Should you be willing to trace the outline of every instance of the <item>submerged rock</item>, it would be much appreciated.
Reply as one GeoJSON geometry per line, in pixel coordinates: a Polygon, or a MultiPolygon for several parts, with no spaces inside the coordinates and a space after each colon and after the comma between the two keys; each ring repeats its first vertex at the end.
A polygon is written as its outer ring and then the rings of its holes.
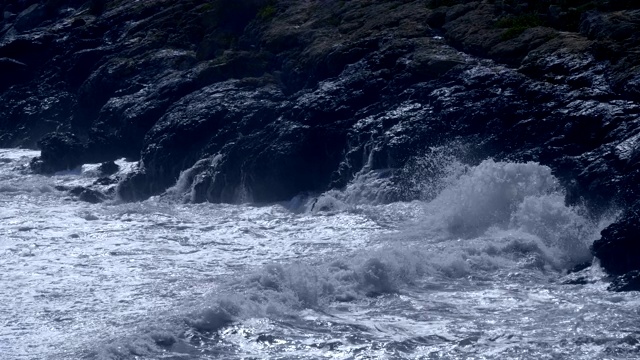
{"type": "MultiPolygon", "coordinates": [[[[69,187],[61,185],[58,185],[54,187],[56,190],[66,192],[73,197],[81,201],[87,202],[95,204],[100,203],[112,197],[113,193],[109,194],[108,188],[107,193],[94,189],[90,187],[82,186],[69,187]]],[[[102,185],[100,184],[93,184],[96,185],[102,185]]]]}
{"type": "Polygon", "coordinates": [[[70,195],[77,196],[78,200],[94,204],[104,202],[108,197],[104,194],[97,190],[82,186],[78,186],[73,188],[68,191],[70,195]]]}

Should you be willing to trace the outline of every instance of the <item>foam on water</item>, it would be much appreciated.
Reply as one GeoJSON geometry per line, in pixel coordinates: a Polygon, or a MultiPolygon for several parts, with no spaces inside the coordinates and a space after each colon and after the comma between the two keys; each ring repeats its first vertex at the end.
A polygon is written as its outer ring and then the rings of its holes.
{"type": "MultiPolygon", "coordinates": [[[[224,280],[198,304],[182,310],[180,326],[160,337],[153,331],[149,331],[143,346],[139,337],[134,353],[150,355],[165,352],[193,357],[204,356],[231,357],[239,348],[225,349],[220,333],[232,338],[227,329],[259,319],[287,323],[286,327],[304,327],[305,317],[324,317],[335,323],[334,315],[343,307],[351,308],[343,317],[354,320],[365,306],[383,306],[376,299],[387,298],[392,304],[408,294],[414,301],[422,301],[425,289],[441,291],[451,284],[470,287],[470,280],[496,284],[502,276],[521,283],[545,281],[578,263],[590,260],[589,245],[604,225],[587,219],[580,208],[565,206],[563,194],[549,168],[535,163],[508,163],[489,160],[461,172],[459,164],[449,168],[456,173],[439,177],[440,184],[442,191],[430,201],[411,203],[418,211],[412,212],[414,220],[404,219],[395,225],[400,228],[394,233],[374,237],[369,247],[344,255],[325,258],[308,257],[301,261],[268,264],[247,275],[224,280]]],[[[287,207],[319,216],[328,216],[345,211],[370,214],[401,205],[395,204],[380,206],[380,195],[389,183],[378,173],[370,172],[357,177],[343,192],[332,191],[317,197],[297,197],[287,207]]],[[[406,340],[406,336],[420,328],[431,329],[433,325],[415,319],[403,318],[403,323],[380,329],[380,336],[388,341],[391,334],[408,324],[408,329],[402,329],[398,346],[416,349],[425,341],[439,343],[448,337],[457,337],[441,329],[435,339],[406,340]]],[[[291,356],[308,355],[313,346],[298,343],[291,356]]],[[[100,353],[107,358],[124,356],[121,348],[100,353]]],[[[369,320],[358,319],[362,323],[347,331],[357,332],[358,326],[370,328],[369,320]]],[[[460,340],[463,344],[478,342],[479,337],[470,336],[460,340]]],[[[377,316],[389,317],[391,310],[382,308],[377,316]]],[[[239,331],[246,331],[245,340],[253,330],[240,326],[239,331]]],[[[131,352],[132,345],[125,341],[124,348],[131,352]]],[[[256,341],[270,338],[262,333],[256,341]]],[[[281,340],[283,346],[297,342],[281,340]]],[[[269,326],[273,332],[282,331],[269,326]]]]}
{"type": "Polygon", "coordinates": [[[637,355],[637,300],[629,294],[611,296],[605,292],[604,274],[593,266],[588,286],[574,287],[560,283],[567,269],[590,258],[589,247],[607,221],[591,221],[580,207],[565,206],[563,192],[549,168],[535,163],[510,163],[487,160],[476,166],[465,166],[451,158],[449,163],[429,163],[426,184],[418,185],[410,178],[414,202],[388,202],[395,190],[385,171],[363,171],[342,191],[333,190],[317,196],[298,196],[287,203],[260,206],[181,203],[193,182],[193,171],[186,171],[167,194],[141,203],[95,205],[66,201],[64,195],[51,189],[58,182],[92,181],[91,165],[78,173],[43,177],[19,171],[29,159],[12,152],[0,153],[2,182],[18,189],[0,193],[4,206],[2,227],[10,237],[0,239],[0,255],[4,256],[3,285],[20,302],[0,311],[9,330],[2,334],[2,351],[18,359],[100,359],[325,358],[462,358],[604,358],[610,350],[627,359],[637,355]],[[27,291],[40,292],[38,300],[27,291]],[[51,344],[35,344],[38,338],[51,344]]]}

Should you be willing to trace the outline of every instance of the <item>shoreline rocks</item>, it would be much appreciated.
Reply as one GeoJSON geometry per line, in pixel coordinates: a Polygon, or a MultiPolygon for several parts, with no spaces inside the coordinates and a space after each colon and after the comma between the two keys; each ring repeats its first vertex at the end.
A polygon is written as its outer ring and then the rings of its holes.
{"type": "Polygon", "coordinates": [[[403,189],[391,200],[411,200],[416,193],[404,178],[413,161],[435,147],[459,143],[469,163],[489,157],[510,161],[537,161],[552,168],[567,190],[567,203],[585,203],[595,215],[615,206],[628,210],[618,223],[607,229],[592,249],[608,271],[621,274],[638,269],[616,265],[616,259],[629,255],[631,264],[640,250],[628,229],[640,215],[630,210],[638,200],[640,177],[640,101],[640,7],[633,2],[623,2],[581,1],[573,8],[560,1],[363,1],[334,2],[277,0],[146,1],[136,2],[61,0],[53,8],[49,1],[9,1],[0,24],[0,73],[5,80],[0,87],[0,147],[39,147],[43,154],[32,162],[32,170],[47,173],[69,169],[87,162],[107,162],[124,157],[141,160],[138,171],[121,180],[117,190],[122,199],[135,202],[164,192],[183,177],[193,202],[268,202],[288,199],[297,194],[344,187],[359,171],[383,171],[403,189]]]}

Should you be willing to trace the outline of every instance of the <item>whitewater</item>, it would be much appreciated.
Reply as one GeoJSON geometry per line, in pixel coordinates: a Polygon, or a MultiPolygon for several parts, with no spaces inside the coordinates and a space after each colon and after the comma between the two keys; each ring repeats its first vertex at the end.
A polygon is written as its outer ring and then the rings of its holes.
{"type": "MultiPolygon", "coordinates": [[[[191,204],[188,171],[164,194],[139,203],[124,203],[116,200],[98,204],[81,203],[60,189],[92,184],[99,176],[96,163],[51,176],[31,174],[27,165],[38,151],[0,148],[0,359],[425,359],[633,359],[640,358],[640,302],[636,293],[608,293],[608,280],[597,264],[581,270],[580,264],[593,260],[588,247],[615,217],[615,212],[596,218],[578,206],[565,206],[563,190],[549,168],[536,163],[499,162],[489,159],[470,166],[448,157],[424,159],[434,169],[411,180],[420,191],[413,202],[390,201],[394,188],[384,171],[363,171],[344,189],[318,194],[302,194],[289,201],[273,204],[191,204]]],[[[119,160],[121,176],[135,169],[136,163],[119,160]]],[[[105,191],[115,191],[115,185],[105,185],[105,191]]]]}

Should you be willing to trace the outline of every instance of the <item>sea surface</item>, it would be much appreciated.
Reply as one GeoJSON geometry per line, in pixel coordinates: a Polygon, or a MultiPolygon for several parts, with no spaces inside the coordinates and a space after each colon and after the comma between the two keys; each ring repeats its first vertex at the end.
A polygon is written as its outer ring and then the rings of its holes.
{"type": "MultiPolygon", "coordinates": [[[[487,160],[470,167],[450,158],[424,159],[435,171],[411,181],[420,192],[412,202],[389,201],[394,190],[383,172],[362,172],[345,190],[299,196],[278,204],[190,204],[187,175],[165,194],[138,203],[108,202],[96,205],[78,201],[59,188],[92,184],[98,177],[97,165],[87,164],[76,170],[48,176],[30,174],[27,164],[39,152],[15,149],[0,149],[0,359],[8,359],[461,359],[640,359],[640,298],[637,293],[613,293],[606,291],[607,279],[597,264],[573,274],[569,270],[592,259],[588,248],[603,227],[615,219],[615,211],[601,218],[589,217],[583,208],[565,206],[563,190],[549,168],[535,163],[510,163],[487,160]]],[[[137,164],[119,160],[122,175],[133,170],[137,164]]]]}

